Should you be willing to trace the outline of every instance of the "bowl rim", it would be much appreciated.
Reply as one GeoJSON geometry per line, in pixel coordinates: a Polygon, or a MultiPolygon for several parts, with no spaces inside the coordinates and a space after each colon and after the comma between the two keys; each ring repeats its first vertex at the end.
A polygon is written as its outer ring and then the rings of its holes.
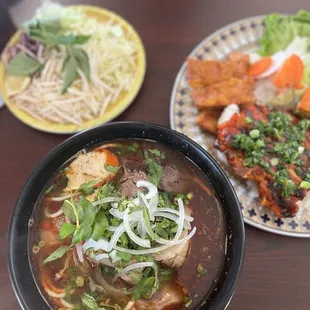
{"type": "MultiPolygon", "coordinates": [[[[141,122],[126,121],[124,122],[115,122],[106,124],[77,133],[55,147],[47,154],[33,170],[22,190],[11,214],[8,232],[8,252],[7,261],[10,280],[16,297],[22,309],[31,309],[24,297],[29,293],[22,291],[23,287],[18,281],[18,265],[13,253],[17,250],[16,239],[20,236],[16,236],[16,228],[18,223],[25,220],[19,219],[17,215],[21,210],[27,197],[35,194],[28,191],[36,182],[38,178],[46,166],[63,154],[65,150],[79,143],[82,138],[87,140],[88,136],[92,136],[90,140],[95,139],[96,133],[103,131],[116,130],[126,137],[119,136],[118,132],[114,138],[109,139],[105,139],[105,141],[116,139],[135,139],[133,138],[153,140],[162,143],[159,138],[148,138],[148,132],[152,131],[164,139],[176,139],[180,145],[176,150],[186,156],[185,151],[188,148],[203,162],[200,164],[191,159],[197,166],[201,170],[202,163],[212,166],[214,170],[213,174],[219,178],[225,192],[222,196],[228,198],[229,210],[233,212],[234,221],[231,221],[231,229],[234,230],[234,245],[235,249],[223,283],[221,288],[213,298],[210,297],[198,306],[204,309],[218,310],[225,309],[228,305],[234,293],[237,281],[240,276],[244,259],[245,247],[245,233],[244,224],[239,201],[235,192],[228,178],[222,169],[211,155],[195,142],[186,136],[167,127],[151,123],[141,122]],[[141,131],[138,135],[127,133],[127,130],[141,131]],[[145,138],[140,136],[145,134],[145,138]]],[[[29,259],[28,250],[22,254],[26,256],[27,266],[22,267],[29,269],[32,275],[29,259]]],[[[35,294],[45,302],[41,294],[35,285],[35,294]]],[[[31,215],[35,204],[27,209],[31,209],[31,215]]],[[[169,147],[171,140],[164,143],[169,147]]],[[[45,184],[43,184],[38,192],[41,192],[45,184]]],[[[28,248],[28,232],[27,235],[27,243],[26,247],[28,248]]],[[[217,196],[221,193],[216,192],[217,196]]]]}

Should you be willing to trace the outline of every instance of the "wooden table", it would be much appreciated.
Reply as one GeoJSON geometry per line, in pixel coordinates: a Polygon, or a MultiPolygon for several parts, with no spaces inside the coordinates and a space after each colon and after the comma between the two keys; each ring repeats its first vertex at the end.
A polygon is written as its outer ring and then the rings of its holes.
{"type": "MultiPolygon", "coordinates": [[[[284,1],[272,0],[251,1],[247,0],[194,0],[189,1],[167,0],[124,0],[94,1],[61,1],[66,4],[82,2],[105,7],[119,13],[132,24],[140,34],[145,45],[147,56],[147,75],[141,91],[133,105],[116,120],[126,120],[147,121],[169,126],[169,100],[174,80],[181,65],[194,46],[213,31],[229,23],[248,16],[264,14],[276,11],[290,14],[301,8],[310,10],[310,3],[305,0],[284,1]]],[[[246,226],[246,253],[243,271],[234,297],[229,307],[232,310],[308,310],[310,302],[310,241],[274,235],[246,226]]],[[[29,128],[16,119],[5,108],[0,111],[0,228],[0,310],[14,310],[19,308],[9,281],[6,263],[7,247],[7,230],[10,214],[17,198],[31,171],[50,150],[68,137],[43,133],[29,128]]],[[[13,30],[8,27],[0,27],[0,49],[13,30]]]]}

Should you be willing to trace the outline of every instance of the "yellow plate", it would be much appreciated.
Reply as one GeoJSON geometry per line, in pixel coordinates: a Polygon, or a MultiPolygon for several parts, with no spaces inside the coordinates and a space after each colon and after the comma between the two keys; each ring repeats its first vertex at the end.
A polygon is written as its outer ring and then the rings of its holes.
{"type": "MultiPolygon", "coordinates": [[[[133,101],[139,91],[145,76],[146,66],[146,60],[144,48],[141,39],[131,25],[118,15],[108,10],[93,6],[76,5],[78,6],[69,6],[78,9],[82,9],[84,14],[88,17],[96,19],[103,22],[111,18],[118,22],[123,28],[125,32],[130,33],[137,46],[137,70],[131,90],[122,96],[121,96],[113,103],[109,105],[103,116],[85,122],[79,126],[72,124],[58,124],[47,121],[45,122],[39,121],[17,107],[11,102],[6,93],[4,85],[6,77],[4,65],[0,61],[0,90],[8,108],[18,119],[27,125],[36,129],[47,132],[61,134],[68,134],[94,127],[112,120],[121,114],[133,101]]],[[[12,37],[6,46],[10,46],[16,43],[19,37],[19,32],[16,32],[12,37]]]]}

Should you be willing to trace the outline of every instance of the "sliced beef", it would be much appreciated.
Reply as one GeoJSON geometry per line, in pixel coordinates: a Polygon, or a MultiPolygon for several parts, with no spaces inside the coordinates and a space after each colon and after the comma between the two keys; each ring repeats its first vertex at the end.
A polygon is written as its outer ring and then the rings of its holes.
{"type": "Polygon", "coordinates": [[[167,164],[164,168],[163,172],[163,176],[159,185],[159,188],[168,192],[175,193],[185,193],[187,190],[187,182],[185,177],[184,176],[185,174],[181,172],[183,171],[177,170],[174,166],[168,165],[167,164]]]}
{"type": "Polygon", "coordinates": [[[181,268],[185,263],[190,251],[190,241],[186,241],[188,242],[178,245],[176,245],[160,252],[159,254],[154,255],[154,259],[161,262],[165,265],[172,268],[181,268]]]}
{"type": "Polygon", "coordinates": [[[124,168],[124,173],[120,181],[120,192],[122,196],[130,197],[134,197],[137,193],[138,189],[136,185],[137,181],[142,180],[148,180],[148,178],[145,172],[140,170],[139,171],[135,170],[132,171],[125,167],[124,168]]]}
{"type": "Polygon", "coordinates": [[[154,310],[181,309],[185,309],[184,304],[184,297],[187,295],[181,285],[179,285],[175,280],[170,280],[163,285],[152,297],[151,299],[147,300],[140,300],[135,303],[133,309],[138,310],[154,310]]]}

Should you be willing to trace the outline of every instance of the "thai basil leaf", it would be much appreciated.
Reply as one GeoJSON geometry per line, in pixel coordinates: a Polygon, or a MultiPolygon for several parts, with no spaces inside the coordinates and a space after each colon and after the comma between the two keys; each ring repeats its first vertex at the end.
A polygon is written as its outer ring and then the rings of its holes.
{"type": "Polygon", "coordinates": [[[76,225],[75,225],[68,223],[63,223],[60,230],[59,235],[59,239],[62,240],[69,236],[73,234],[76,229],[76,225]]]}
{"type": "Polygon", "coordinates": [[[55,260],[60,258],[64,256],[71,247],[72,246],[62,246],[58,248],[53,252],[43,261],[43,265],[47,263],[55,260]]]}
{"type": "Polygon", "coordinates": [[[13,59],[9,64],[7,69],[7,73],[10,75],[19,76],[28,76],[36,72],[42,71],[43,65],[36,60],[28,56],[23,52],[19,52],[13,59]]]}

